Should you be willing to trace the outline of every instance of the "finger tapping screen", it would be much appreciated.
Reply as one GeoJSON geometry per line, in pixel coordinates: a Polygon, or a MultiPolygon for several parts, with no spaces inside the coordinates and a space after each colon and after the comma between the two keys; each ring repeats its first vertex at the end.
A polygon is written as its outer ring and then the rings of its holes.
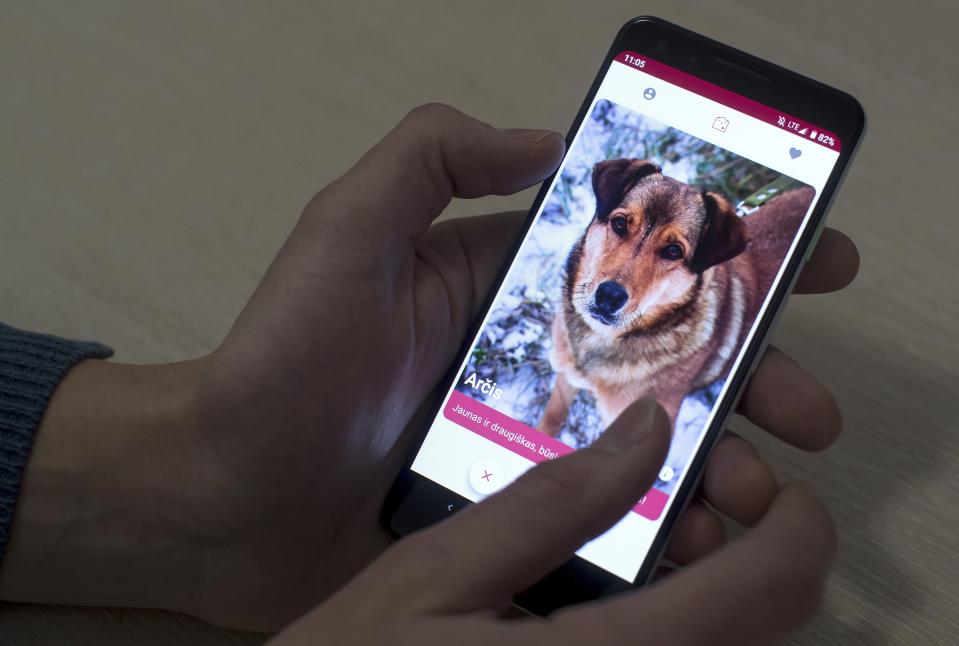
{"type": "Polygon", "coordinates": [[[504,487],[534,465],[590,445],[632,400],[652,393],[673,419],[672,441],[667,458],[653,486],[616,525],[578,550],[576,554],[626,581],[634,580],[712,419],[769,300],[812,209],[839,156],[840,140],[832,133],[633,52],[621,52],[611,64],[507,274],[412,465],[412,470],[475,502],[504,487]]]}

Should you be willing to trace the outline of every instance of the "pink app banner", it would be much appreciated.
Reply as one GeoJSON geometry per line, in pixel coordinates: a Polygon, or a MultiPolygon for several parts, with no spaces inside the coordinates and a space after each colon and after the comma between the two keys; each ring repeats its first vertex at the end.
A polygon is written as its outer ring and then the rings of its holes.
{"type": "MultiPolygon", "coordinates": [[[[452,422],[536,463],[547,461],[573,452],[573,448],[455,390],[451,395],[444,410],[444,416],[452,422]]],[[[631,510],[645,518],[655,520],[660,517],[668,499],[668,495],[656,489],[650,489],[646,494],[631,510]]]]}
{"type": "Polygon", "coordinates": [[[638,69],[647,74],[700,95],[721,104],[802,137],[808,141],[836,151],[841,151],[841,140],[836,134],[793,116],[779,111],[771,107],[682,71],[632,51],[627,50],[619,53],[614,60],[633,69],[638,69]],[[808,131],[812,136],[805,136],[808,131]]]}

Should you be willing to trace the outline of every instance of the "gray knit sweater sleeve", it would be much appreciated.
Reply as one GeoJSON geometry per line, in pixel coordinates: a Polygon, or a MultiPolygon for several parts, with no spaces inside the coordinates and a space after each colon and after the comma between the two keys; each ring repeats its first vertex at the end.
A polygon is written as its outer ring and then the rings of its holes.
{"type": "Polygon", "coordinates": [[[112,349],[98,343],[73,341],[47,335],[18,330],[0,323],[0,559],[2,559],[7,545],[19,489],[38,425],[56,386],[76,363],[86,358],[106,358],[112,355],[112,349]]]}

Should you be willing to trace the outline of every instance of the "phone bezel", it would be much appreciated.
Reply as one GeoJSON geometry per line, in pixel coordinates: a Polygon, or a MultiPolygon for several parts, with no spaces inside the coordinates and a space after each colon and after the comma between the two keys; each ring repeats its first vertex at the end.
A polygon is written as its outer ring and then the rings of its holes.
{"type": "MultiPolygon", "coordinates": [[[[628,49],[831,131],[841,138],[841,152],[793,255],[787,262],[785,277],[772,293],[770,306],[764,314],[737,370],[729,376],[730,386],[699,449],[691,458],[688,476],[673,494],[676,502],[670,506],[634,582],[626,581],[577,556],[516,597],[517,605],[539,616],[561,607],[644,585],[654,574],[673,526],[695,491],[707,459],[762,352],[810,248],[822,227],[826,214],[865,130],[865,114],[860,104],[851,95],[764,60],[655,17],[641,16],[626,23],[617,34],[566,136],[568,148],[579,129],[610,65],[618,53],[628,49]]],[[[513,247],[451,367],[436,391],[429,417],[383,505],[381,519],[393,536],[401,536],[440,520],[472,502],[411,470],[411,464],[439,410],[478,329],[518,252],[522,241],[552,182],[552,175],[543,182],[513,247]]]]}

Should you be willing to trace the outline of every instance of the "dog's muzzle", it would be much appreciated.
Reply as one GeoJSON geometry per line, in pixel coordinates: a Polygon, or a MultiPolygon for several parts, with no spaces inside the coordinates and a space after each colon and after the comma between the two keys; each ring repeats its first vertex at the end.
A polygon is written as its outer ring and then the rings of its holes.
{"type": "Polygon", "coordinates": [[[614,281],[605,281],[597,287],[592,303],[589,308],[589,313],[596,319],[605,325],[611,325],[616,319],[616,315],[622,308],[628,300],[628,294],[623,286],[614,281]]]}

